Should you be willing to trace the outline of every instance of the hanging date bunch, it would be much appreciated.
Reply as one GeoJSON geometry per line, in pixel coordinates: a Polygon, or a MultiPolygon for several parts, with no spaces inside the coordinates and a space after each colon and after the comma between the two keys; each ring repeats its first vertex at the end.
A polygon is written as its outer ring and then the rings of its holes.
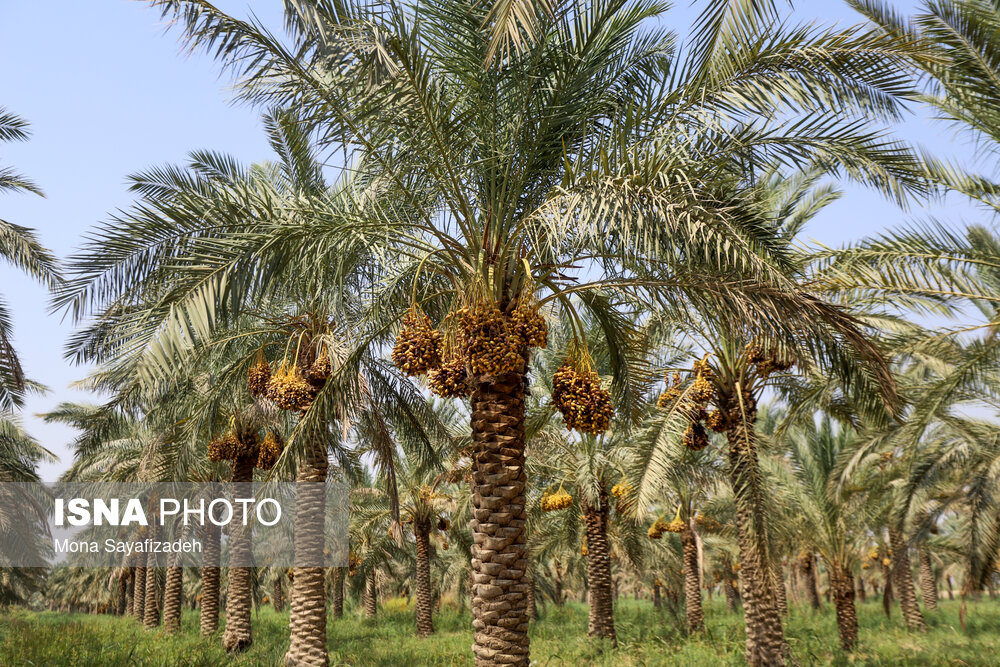
{"type": "Polygon", "coordinates": [[[442,352],[442,361],[439,367],[428,371],[427,376],[429,386],[433,393],[443,398],[464,398],[472,394],[465,361],[459,353],[454,327],[447,326],[454,320],[449,316],[446,320],[446,328],[442,352]]]}
{"type": "Polygon", "coordinates": [[[667,530],[669,523],[659,518],[650,526],[647,532],[648,539],[655,540],[661,539],[663,535],[667,530]]]}
{"type": "Polygon", "coordinates": [[[567,429],[597,435],[603,433],[609,428],[614,412],[610,392],[603,388],[598,374],[593,370],[588,356],[582,355],[569,358],[553,375],[552,404],[562,415],[567,429]]]}
{"type": "Polygon", "coordinates": [[[544,349],[547,345],[548,335],[547,323],[540,311],[540,307],[537,300],[534,296],[533,290],[525,290],[510,315],[510,326],[514,335],[527,347],[544,349]]]}
{"type": "Polygon", "coordinates": [[[700,422],[691,422],[683,433],[682,440],[684,446],[693,451],[700,451],[706,448],[710,444],[707,432],[704,425],[700,422]]]}
{"type": "Polygon", "coordinates": [[[522,344],[510,325],[509,318],[493,303],[481,302],[459,309],[456,314],[458,327],[458,341],[461,353],[473,374],[497,377],[516,371],[522,366],[522,344]]]}
{"type": "Polygon", "coordinates": [[[235,461],[239,459],[249,459],[256,462],[258,456],[260,441],[257,433],[254,429],[241,428],[237,425],[235,415],[230,421],[229,427],[220,435],[210,441],[207,447],[208,459],[214,462],[229,461],[235,461]]]}
{"type": "Polygon", "coordinates": [[[260,398],[265,397],[272,373],[270,365],[264,357],[262,351],[258,351],[254,361],[248,370],[247,375],[248,389],[250,394],[255,398],[260,398]]]}
{"type": "Polygon", "coordinates": [[[541,509],[546,512],[556,511],[568,508],[572,505],[572,498],[561,486],[556,492],[551,494],[547,493],[543,494],[540,503],[541,509]]]}
{"type": "Polygon", "coordinates": [[[264,396],[275,404],[279,409],[303,413],[307,411],[332,374],[333,370],[329,351],[317,334],[317,327],[325,328],[329,325],[310,315],[295,318],[290,322],[294,332],[289,335],[283,360],[276,370],[271,373],[264,396]]]}
{"type": "Polygon", "coordinates": [[[675,516],[671,521],[667,523],[664,529],[667,532],[678,533],[683,532],[687,524],[680,517],[680,506],[678,506],[675,516]]]}
{"type": "Polygon", "coordinates": [[[269,430],[260,445],[257,460],[256,467],[262,470],[270,470],[277,462],[283,450],[283,443],[273,430],[269,430]]]}
{"type": "Polygon", "coordinates": [[[758,375],[762,377],[767,377],[772,374],[786,372],[794,367],[795,361],[788,353],[784,352],[777,346],[765,347],[758,338],[746,345],[744,351],[744,356],[748,364],[754,367],[758,375]]]}
{"type": "Polygon", "coordinates": [[[408,376],[422,375],[441,365],[441,352],[442,334],[434,328],[430,319],[417,305],[412,305],[403,318],[402,325],[391,354],[393,363],[408,376]]]}

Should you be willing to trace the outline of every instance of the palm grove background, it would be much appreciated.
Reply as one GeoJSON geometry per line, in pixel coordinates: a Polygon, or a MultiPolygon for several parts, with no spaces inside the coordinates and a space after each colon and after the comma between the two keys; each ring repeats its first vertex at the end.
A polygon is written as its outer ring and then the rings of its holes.
{"type": "MultiPolygon", "coordinates": [[[[417,635],[433,635],[435,612],[445,602],[471,610],[476,664],[527,664],[536,607],[580,593],[589,606],[588,634],[608,648],[616,645],[615,601],[624,588],[682,612],[687,633],[705,632],[702,590],[721,590],[731,611],[742,604],[747,662],[771,665],[795,659],[783,627],[789,587],[820,607],[820,583],[834,608],[842,650],[858,647],[857,596],[898,600],[906,628],[921,633],[941,585],[965,599],[992,587],[999,555],[993,423],[997,241],[992,231],[998,7],[988,2],[928,2],[913,19],[887,5],[855,3],[857,27],[828,26],[766,2],[702,2],[673,24],[667,6],[652,2],[362,4],[288,1],[281,16],[237,18],[205,2],[151,2],[187,50],[208,55],[233,82],[233,98],[258,115],[266,150],[248,160],[218,151],[211,138],[174,163],[148,154],[128,178],[129,198],[60,262],[17,219],[2,223],[3,246],[10,263],[49,289],[51,309],[71,330],[61,349],[99,402],[61,401],[39,418],[74,430],[64,479],[346,479],[352,483],[352,555],[347,568],[147,568],[138,560],[111,571],[1,571],[5,602],[135,616],[147,628],[179,632],[184,599],[197,604],[201,632],[235,654],[253,646],[255,608],[289,604],[287,664],[328,664],[327,618],[355,593],[370,617],[389,592],[413,596],[417,635]],[[807,225],[836,209],[841,190],[908,225],[839,249],[810,243],[807,225]],[[904,140],[924,127],[914,117],[939,116],[977,149],[976,160],[923,151],[904,140]],[[933,218],[935,207],[968,214],[962,224],[933,218]]],[[[39,387],[16,359],[11,326],[19,312],[4,308],[0,329],[5,479],[33,479],[50,458],[16,416],[39,387]]],[[[27,119],[4,110],[0,140],[28,140],[27,119]]],[[[33,181],[8,167],[0,184],[22,198],[40,191],[33,181]]],[[[4,514],[2,530],[31,532],[42,504],[19,516],[4,514]]],[[[294,548],[303,556],[322,547],[321,536],[301,529],[294,548]]],[[[246,549],[239,534],[225,548],[246,549]]]]}

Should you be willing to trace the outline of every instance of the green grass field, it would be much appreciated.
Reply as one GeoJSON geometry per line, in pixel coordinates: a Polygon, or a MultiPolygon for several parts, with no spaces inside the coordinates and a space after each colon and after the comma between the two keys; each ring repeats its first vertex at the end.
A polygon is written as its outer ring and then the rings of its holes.
{"type": "MultiPolygon", "coordinates": [[[[231,659],[220,648],[218,638],[202,639],[197,634],[197,614],[187,612],[182,633],[173,637],[143,630],[133,620],[113,617],[13,611],[0,615],[0,665],[278,665],[287,645],[287,614],[278,615],[268,606],[255,615],[255,642],[251,651],[231,659]]],[[[928,615],[929,631],[924,637],[904,632],[898,610],[894,608],[892,621],[886,619],[879,604],[872,602],[860,606],[860,650],[849,656],[838,650],[832,606],[828,605],[818,615],[803,607],[794,609],[786,627],[795,656],[801,665],[1000,665],[1000,603],[986,601],[970,603],[966,630],[958,624],[958,603],[944,601],[940,610],[928,615]]],[[[532,663],[542,666],[627,665],[742,665],[742,619],[716,603],[707,609],[707,632],[701,637],[685,638],[670,613],[654,611],[649,602],[622,599],[616,609],[620,647],[612,650],[586,639],[586,606],[571,602],[563,608],[547,607],[532,630],[532,663]]],[[[412,614],[396,605],[394,609],[382,610],[376,623],[351,615],[329,624],[331,662],[335,665],[448,665],[471,664],[469,618],[455,610],[445,610],[436,617],[437,635],[427,639],[416,639],[412,614]]]]}

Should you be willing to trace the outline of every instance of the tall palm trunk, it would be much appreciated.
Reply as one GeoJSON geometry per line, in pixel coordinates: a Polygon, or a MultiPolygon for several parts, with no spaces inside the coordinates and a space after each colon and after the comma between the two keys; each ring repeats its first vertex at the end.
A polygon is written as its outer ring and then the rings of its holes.
{"type": "MultiPolygon", "coordinates": [[[[229,577],[226,601],[226,620],[222,643],[227,652],[243,652],[253,644],[251,624],[252,604],[252,568],[243,565],[235,567],[231,565],[229,569],[229,577]]],[[[244,505],[236,502],[230,527],[230,563],[245,564],[251,562],[251,547],[250,536],[244,524],[244,505]]],[[[242,456],[233,461],[232,483],[239,485],[237,493],[242,497],[252,497],[252,485],[254,462],[250,457],[242,456]]]]}
{"type": "Polygon", "coordinates": [[[373,568],[365,576],[365,585],[363,593],[363,603],[367,617],[373,619],[377,617],[377,595],[376,574],[373,568]]]}
{"type": "Polygon", "coordinates": [[[416,614],[417,634],[422,637],[434,634],[433,619],[433,599],[430,576],[430,537],[431,527],[429,518],[424,517],[414,520],[414,530],[416,541],[416,614]]]}
{"type": "Polygon", "coordinates": [[[948,594],[950,602],[955,600],[953,588],[953,581],[950,573],[946,578],[948,594]]]}
{"type": "Polygon", "coordinates": [[[526,666],[529,662],[527,587],[525,467],[524,397],[527,380],[524,365],[518,371],[494,378],[477,378],[471,398],[473,450],[471,529],[474,538],[471,550],[472,603],[475,664],[480,667],[499,665],[526,666]]]}
{"type": "MultiPolygon", "coordinates": [[[[145,585],[143,624],[146,629],[154,629],[159,626],[160,620],[158,570],[155,566],[156,562],[156,553],[148,553],[147,558],[147,565],[145,585]]],[[[150,539],[157,540],[156,531],[152,529],[155,525],[155,517],[150,526],[151,530],[150,539]]]]}
{"type": "Polygon", "coordinates": [[[929,610],[936,610],[938,599],[937,583],[934,576],[931,560],[930,553],[925,544],[921,545],[918,550],[919,568],[919,581],[921,590],[921,594],[925,607],[929,610]]]}
{"type": "Polygon", "coordinates": [[[344,597],[345,571],[343,567],[337,567],[334,572],[334,576],[332,596],[332,611],[334,618],[342,618],[344,611],[344,597]]]}
{"type": "Polygon", "coordinates": [[[682,545],[684,576],[686,618],[688,631],[692,633],[704,630],[704,617],[702,605],[700,579],[700,568],[698,556],[697,541],[695,534],[690,526],[686,526],[680,534],[682,545]]]}
{"type": "Polygon", "coordinates": [[[127,595],[126,609],[125,614],[130,617],[134,617],[135,594],[136,574],[132,559],[128,559],[126,562],[128,570],[127,595]]]}
{"type": "Polygon", "coordinates": [[[803,576],[803,582],[806,592],[806,596],[811,606],[815,610],[820,610],[822,605],[818,589],[816,570],[816,561],[815,554],[810,551],[805,554],[800,560],[803,576]]]}
{"type": "Polygon", "coordinates": [[[654,609],[660,610],[662,607],[661,586],[657,580],[653,585],[653,599],[654,609]]]}
{"type": "MultiPolygon", "coordinates": [[[[164,593],[164,615],[163,620],[165,632],[173,634],[180,630],[183,588],[182,584],[183,578],[183,569],[172,563],[167,569],[164,593]]],[[[171,554],[170,560],[176,562],[177,554],[171,554]]]]}
{"type": "Polygon", "coordinates": [[[903,615],[907,626],[912,630],[922,632],[926,630],[926,624],[918,606],[906,544],[899,532],[893,528],[889,528],[890,545],[893,551],[892,576],[894,590],[899,599],[903,615]]]}
{"type": "Polygon", "coordinates": [[[835,606],[838,630],[841,647],[846,651],[852,651],[856,647],[858,632],[858,622],[855,601],[854,579],[850,571],[844,568],[841,564],[835,562],[830,565],[831,594],[835,606]]]}
{"type": "Polygon", "coordinates": [[[606,489],[601,485],[596,505],[585,498],[581,499],[587,540],[587,583],[590,595],[588,635],[610,640],[615,645],[617,641],[614,618],[612,580],[610,558],[610,550],[607,537],[608,499],[606,489]]]}
{"type": "MultiPolygon", "coordinates": [[[[144,618],[145,607],[146,581],[147,570],[143,564],[135,568],[133,615],[136,620],[142,622],[144,618]]],[[[136,563],[144,563],[140,555],[136,555],[136,563]]]]}
{"type": "Polygon", "coordinates": [[[777,607],[774,586],[768,555],[765,514],[754,424],[756,420],[756,412],[748,397],[733,396],[726,407],[730,424],[727,435],[729,445],[730,479],[736,503],[736,522],[741,565],[740,574],[745,615],[746,635],[745,658],[751,666],[784,666],[786,649],[781,618],[777,607]]]}
{"type": "Polygon", "coordinates": [[[221,532],[219,527],[208,521],[204,529],[204,547],[203,566],[201,570],[202,588],[200,606],[200,632],[202,636],[208,636],[217,631],[219,623],[219,607],[221,571],[219,566],[221,555],[221,532]]]}
{"type": "Polygon", "coordinates": [[[290,645],[284,659],[286,665],[324,666],[329,664],[326,629],[326,600],[324,557],[325,536],[326,484],[328,469],[327,444],[325,426],[317,426],[315,431],[307,435],[305,456],[299,467],[296,478],[297,487],[295,527],[295,562],[308,565],[295,567],[290,596],[290,645]]]}
{"type": "Polygon", "coordinates": [[[121,616],[125,614],[127,609],[129,594],[129,588],[131,576],[130,571],[126,569],[119,575],[118,582],[117,598],[115,614],[121,616]]]}
{"type": "Polygon", "coordinates": [[[860,602],[864,603],[866,600],[866,593],[864,579],[859,575],[857,578],[857,597],[860,602]]]}

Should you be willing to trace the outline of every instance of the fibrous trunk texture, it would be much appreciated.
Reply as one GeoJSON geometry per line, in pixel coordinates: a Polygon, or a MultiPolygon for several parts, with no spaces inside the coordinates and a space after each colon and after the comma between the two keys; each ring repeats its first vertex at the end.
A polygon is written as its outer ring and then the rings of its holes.
{"type": "Polygon", "coordinates": [[[800,560],[803,577],[803,584],[805,588],[807,599],[814,610],[820,610],[822,605],[818,590],[815,553],[811,552],[807,552],[800,560]]]}
{"type": "Polygon", "coordinates": [[[344,610],[344,593],[345,571],[343,567],[335,568],[332,597],[332,611],[334,618],[342,618],[344,610]]]}
{"type": "MultiPolygon", "coordinates": [[[[183,571],[181,567],[172,565],[167,568],[164,592],[164,609],[163,620],[165,632],[172,634],[178,632],[180,629],[183,588],[183,571]]],[[[176,555],[171,554],[171,560],[176,562],[176,555]]]]}
{"type": "MultiPolygon", "coordinates": [[[[158,568],[156,568],[156,554],[151,552],[147,556],[147,569],[146,573],[143,624],[146,629],[153,629],[159,626],[160,620],[158,580],[158,568]]],[[[154,541],[158,539],[156,528],[156,518],[154,514],[150,527],[150,539],[154,541]]]]}
{"type": "Polygon", "coordinates": [[[857,646],[858,624],[855,601],[854,579],[850,571],[845,569],[838,563],[833,563],[830,567],[831,594],[835,606],[838,630],[841,647],[846,651],[851,651],[857,646]]]}
{"type": "Polygon", "coordinates": [[[377,596],[376,575],[374,570],[370,570],[366,575],[364,591],[363,592],[363,600],[366,616],[373,619],[377,616],[377,596]]]}
{"type": "Polygon", "coordinates": [[[682,545],[686,617],[688,631],[694,633],[704,629],[704,618],[702,605],[698,553],[696,537],[690,526],[686,526],[680,534],[682,545]]]}
{"type": "Polygon", "coordinates": [[[780,563],[776,563],[773,569],[774,587],[776,598],[776,603],[779,613],[783,616],[787,616],[788,612],[787,595],[782,567],[780,563]]]}
{"type": "Polygon", "coordinates": [[[613,643],[617,642],[614,618],[612,580],[610,558],[610,550],[607,537],[608,501],[606,490],[601,486],[596,504],[585,498],[581,499],[584,517],[587,541],[587,581],[590,597],[588,635],[608,639],[613,643]]]}
{"type": "Polygon", "coordinates": [[[907,551],[907,546],[902,536],[896,529],[889,528],[890,545],[893,551],[892,560],[892,577],[894,590],[899,599],[903,615],[907,626],[912,630],[922,632],[926,630],[926,624],[917,602],[910,563],[907,551]]]}
{"type": "Polygon", "coordinates": [[[431,588],[430,571],[430,538],[431,526],[429,518],[423,517],[414,521],[414,527],[416,546],[416,620],[418,636],[428,636],[434,633],[433,620],[433,593],[431,588]]]}
{"type": "Polygon", "coordinates": [[[220,571],[221,543],[221,533],[220,528],[209,521],[204,529],[204,545],[203,566],[201,570],[202,588],[200,604],[200,635],[207,636],[213,634],[218,629],[219,621],[219,604],[221,576],[220,571]]]}
{"type": "Polygon", "coordinates": [[[921,594],[925,607],[929,610],[933,610],[937,608],[938,597],[937,584],[934,575],[931,560],[930,553],[925,544],[918,549],[919,567],[919,581],[921,590],[921,594]]]}
{"type": "Polygon", "coordinates": [[[737,608],[737,593],[732,579],[730,575],[726,574],[723,578],[722,582],[728,611],[735,612],[737,608]]]}
{"type": "Polygon", "coordinates": [[[471,529],[473,536],[471,551],[472,604],[475,664],[479,667],[502,665],[528,666],[529,658],[526,569],[526,529],[524,403],[526,376],[523,365],[518,371],[494,378],[478,378],[471,395],[473,448],[471,529]]]}
{"type": "Polygon", "coordinates": [[[127,616],[134,617],[135,591],[136,575],[136,571],[134,567],[134,562],[131,558],[126,561],[128,581],[127,582],[127,594],[126,609],[125,613],[127,616]]]}
{"type": "Polygon", "coordinates": [[[125,614],[128,605],[129,597],[129,587],[131,576],[130,570],[125,570],[119,575],[118,582],[118,595],[116,603],[115,613],[120,616],[125,614]]]}
{"type": "Polygon", "coordinates": [[[295,566],[290,595],[290,645],[284,659],[286,665],[328,666],[325,572],[324,564],[326,492],[325,486],[328,469],[327,444],[325,428],[317,426],[307,437],[304,460],[300,463],[296,478],[297,484],[295,528],[295,566]]]}
{"type": "Polygon", "coordinates": [[[537,608],[536,604],[534,580],[533,574],[529,571],[527,579],[528,583],[528,592],[527,590],[528,597],[527,610],[529,619],[534,620],[537,618],[537,608]]]}
{"type": "MultiPolygon", "coordinates": [[[[144,618],[145,607],[146,581],[147,570],[143,565],[135,568],[134,592],[133,615],[138,621],[142,622],[144,618]]],[[[143,561],[136,560],[137,564],[143,561]]]]}
{"type": "MultiPolygon", "coordinates": [[[[244,504],[235,502],[230,529],[229,551],[231,563],[236,563],[242,566],[230,566],[226,604],[226,619],[223,637],[223,646],[227,652],[237,652],[244,651],[252,645],[252,629],[251,625],[252,603],[252,568],[243,565],[251,561],[251,544],[248,526],[244,527],[244,504]]],[[[242,455],[233,462],[232,483],[240,485],[236,492],[241,497],[253,497],[251,485],[253,476],[254,460],[242,455]]]]}
{"type": "Polygon", "coordinates": [[[272,591],[271,602],[276,612],[283,612],[285,607],[285,599],[283,582],[281,576],[279,576],[274,579],[272,586],[272,591]]]}
{"type": "Polygon", "coordinates": [[[766,508],[764,502],[754,426],[756,414],[751,397],[733,396],[726,407],[731,425],[727,432],[729,446],[730,480],[736,503],[736,518],[741,567],[740,573],[746,630],[745,658],[751,666],[785,666],[786,646],[781,618],[777,605],[767,546],[766,508]]]}

